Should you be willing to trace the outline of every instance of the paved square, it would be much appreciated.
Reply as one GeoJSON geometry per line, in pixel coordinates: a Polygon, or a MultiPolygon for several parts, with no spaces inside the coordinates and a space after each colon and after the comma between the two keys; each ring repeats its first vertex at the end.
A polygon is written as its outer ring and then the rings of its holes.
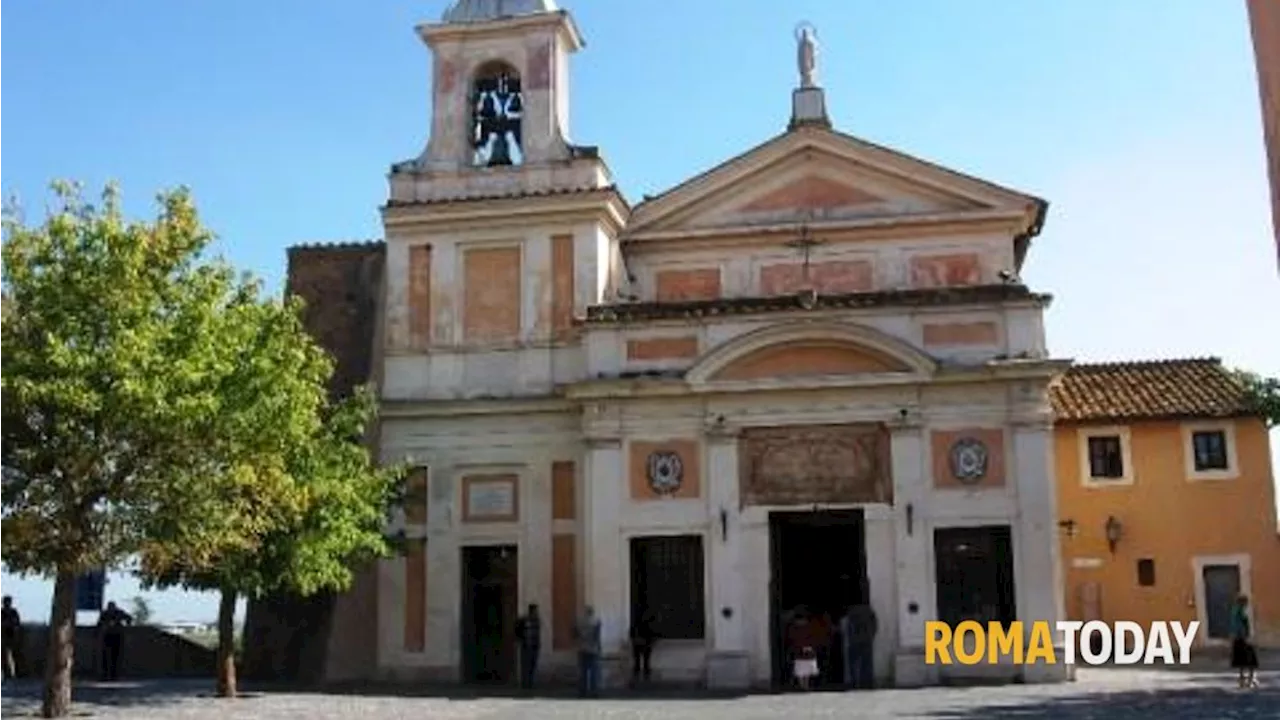
{"type": "MultiPolygon", "coordinates": [[[[545,718],[593,720],[765,720],[809,718],[914,718],[930,720],[1051,719],[1154,720],[1264,718],[1280,718],[1280,672],[1263,673],[1260,690],[1240,691],[1229,674],[1105,669],[1081,669],[1077,682],[1060,685],[948,688],[798,695],[754,695],[736,698],[703,699],[667,696],[633,697],[584,701],[568,698],[525,698],[408,696],[370,691],[358,694],[287,692],[252,693],[231,702],[207,697],[212,681],[175,681],[78,686],[75,711],[101,718],[172,718],[176,720],[327,720],[340,718],[438,720],[541,720],[545,718]]],[[[30,681],[5,686],[2,711],[5,718],[33,714],[38,702],[39,686],[30,681]]]]}

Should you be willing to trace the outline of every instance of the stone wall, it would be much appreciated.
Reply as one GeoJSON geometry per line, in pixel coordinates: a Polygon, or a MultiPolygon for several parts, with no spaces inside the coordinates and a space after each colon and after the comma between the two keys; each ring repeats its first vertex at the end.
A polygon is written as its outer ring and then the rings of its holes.
{"type": "MultiPolygon", "coordinates": [[[[124,679],[191,677],[214,677],[216,651],[184,637],[146,626],[133,626],[124,629],[119,676],[124,679]]],[[[48,648],[48,628],[44,625],[24,625],[17,659],[19,675],[25,677],[42,677],[48,648]]],[[[76,627],[73,674],[77,678],[96,678],[100,672],[102,653],[99,635],[95,626],[76,627]]]]}

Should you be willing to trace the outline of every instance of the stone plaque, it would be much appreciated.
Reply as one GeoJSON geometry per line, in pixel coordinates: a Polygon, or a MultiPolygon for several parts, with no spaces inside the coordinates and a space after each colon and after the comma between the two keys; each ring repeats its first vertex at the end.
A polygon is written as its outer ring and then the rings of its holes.
{"type": "Polygon", "coordinates": [[[746,429],[741,441],[740,485],[743,505],[803,505],[845,503],[892,503],[892,477],[890,472],[888,434],[881,425],[816,425],[746,429]]]}
{"type": "Polygon", "coordinates": [[[468,521],[515,521],[518,516],[516,476],[472,476],[464,479],[464,519],[468,521]]]}

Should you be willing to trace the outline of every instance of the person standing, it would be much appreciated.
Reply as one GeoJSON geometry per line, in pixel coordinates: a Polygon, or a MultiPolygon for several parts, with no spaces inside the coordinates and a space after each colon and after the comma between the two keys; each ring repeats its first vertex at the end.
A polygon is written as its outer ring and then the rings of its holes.
{"type": "Polygon", "coordinates": [[[647,683],[651,678],[651,660],[652,652],[656,639],[656,617],[652,610],[645,610],[632,625],[629,633],[633,659],[632,676],[633,684],[641,680],[647,683]]]}
{"type": "Polygon", "coordinates": [[[538,605],[530,603],[528,607],[527,614],[517,620],[516,634],[519,645],[521,674],[520,684],[522,688],[527,690],[533,688],[536,676],[541,644],[541,622],[538,605]]]}
{"type": "Polygon", "coordinates": [[[598,695],[600,682],[600,663],[602,626],[593,606],[587,605],[575,629],[575,638],[578,648],[579,680],[579,694],[583,697],[594,697],[598,695]]]}
{"type": "Polygon", "coordinates": [[[5,595],[2,601],[3,607],[0,611],[0,618],[2,622],[3,634],[1,639],[3,658],[3,679],[13,679],[17,677],[18,669],[18,663],[17,659],[20,653],[21,633],[21,616],[13,605],[12,597],[5,595]]]}
{"type": "Polygon", "coordinates": [[[1238,684],[1240,688],[1258,688],[1256,673],[1258,665],[1256,649],[1252,644],[1251,623],[1248,613],[1249,599],[1242,593],[1237,599],[1232,611],[1231,622],[1232,637],[1231,666],[1239,671],[1238,684]]]}
{"type": "Polygon", "coordinates": [[[100,613],[98,627],[102,640],[102,681],[114,681],[119,679],[119,666],[123,642],[123,628],[133,622],[132,616],[122,610],[113,601],[108,603],[107,608],[100,613]]]}
{"type": "Polygon", "coordinates": [[[797,611],[787,633],[787,644],[792,660],[792,670],[797,686],[804,691],[811,689],[815,678],[820,670],[817,656],[814,629],[806,608],[797,611]]]}
{"type": "Polygon", "coordinates": [[[868,689],[874,687],[874,639],[878,629],[878,620],[874,610],[868,602],[864,601],[849,608],[841,622],[845,683],[849,688],[868,689]]]}

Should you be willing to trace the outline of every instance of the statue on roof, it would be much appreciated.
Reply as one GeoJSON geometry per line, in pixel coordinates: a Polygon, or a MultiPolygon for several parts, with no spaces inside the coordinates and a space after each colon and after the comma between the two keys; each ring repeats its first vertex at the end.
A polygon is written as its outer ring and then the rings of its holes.
{"type": "Polygon", "coordinates": [[[811,88],[816,87],[815,79],[817,60],[817,37],[816,28],[806,22],[799,25],[796,30],[797,50],[797,60],[802,88],[811,88]]]}

